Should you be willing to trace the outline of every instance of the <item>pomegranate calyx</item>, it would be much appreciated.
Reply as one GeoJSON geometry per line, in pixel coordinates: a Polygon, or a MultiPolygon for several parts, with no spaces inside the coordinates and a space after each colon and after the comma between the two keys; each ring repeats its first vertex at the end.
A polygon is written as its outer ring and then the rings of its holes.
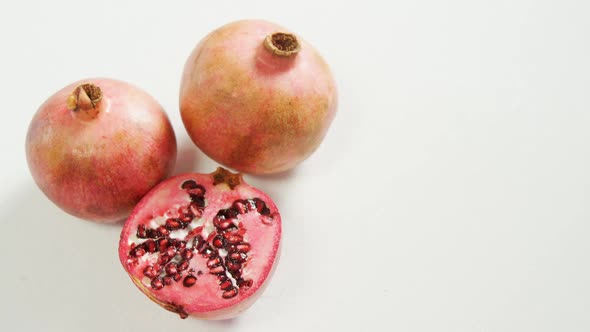
{"type": "Polygon", "coordinates": [[[264,41],[264,47],[275,55],[283,57],[288,57],[296,55],[300,50],[301,46],[296,36],[290,33],[279,32],[275,32],[267,36],[264,41]]]}
{"type": "Polygon", "coordinates": [[[226,169],[222,167],[218,167],[212,174],[214,181],[214,185],[225,183],[233,190],[237,186],[243,182],[242,173],[233,173],[226,169]]]}
{"type": "Polygon", "coordinates": [[[68,97],[67,104],[68,109],[76,111],[82,109],[96,108],[98,103],[102,100],[102,93],[101,88],[91,83],[86,83],[76,87],[73,93],[68,97]]]}
{"type": "Polygon", "coordinates": [[[102,90],[97,86],[91,83],[85,83],[77,86],[73,92],[68,98],[66,102],[67,105],[67,109],[73,111],[76,116],[83,120],[89,120],[95,118],[99,112],[99,104],[102,99],[102,90]]]}

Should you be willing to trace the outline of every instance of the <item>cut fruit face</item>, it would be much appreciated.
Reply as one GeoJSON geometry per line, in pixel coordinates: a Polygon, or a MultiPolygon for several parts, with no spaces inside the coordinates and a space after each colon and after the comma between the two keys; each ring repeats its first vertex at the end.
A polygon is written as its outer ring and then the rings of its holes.
{"type": "Polygon", "coordinates": [[[119,254],[122,264],[140,290],[168,310],[176,312],[183,318],[192,315],[205,318],[217,319],[235,316],[252,304],[272,272],[278,258],[281,234],[281,218],[276,206],[267,195],[243,182],[241,176],[220,168],[212,174],[188,174],[177,176],[163,182],[142,199],[126,223],[121,235],[119,254]]]}

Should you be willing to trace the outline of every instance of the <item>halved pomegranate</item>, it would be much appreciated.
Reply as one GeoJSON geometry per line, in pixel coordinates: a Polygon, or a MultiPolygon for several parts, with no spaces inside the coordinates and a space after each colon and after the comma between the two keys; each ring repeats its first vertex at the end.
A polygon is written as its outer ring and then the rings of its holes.
{"type": "Polygon", "coordinates": [[[234,174],[220,167],[212,174],[184,174],[169,179],[159,184],[142,199],[126,222],[122,231],[119,248],[119,256],[122,264],[137,287],[151,299],[166,309],[178,313],[182,319],[191,316],[210,319],[223,319],[233,317],[249,307],[261,293],[271,275],[278,260],[281,236],[281,217],[275,204],[266,194],[244,182],[240,174],[234,174]]]}

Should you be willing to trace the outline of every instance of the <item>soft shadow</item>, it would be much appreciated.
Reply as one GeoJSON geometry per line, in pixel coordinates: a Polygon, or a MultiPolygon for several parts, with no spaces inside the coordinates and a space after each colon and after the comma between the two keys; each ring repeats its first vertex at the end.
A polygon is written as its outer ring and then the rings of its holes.
{"type": "MultiPolygon", "coordinates": [[[[1,204],[0,217],[3,221],[3,231],[8,235],[0,243],[0,250],[5,253],[19,253],[4,255],[3,263],[10,267],[11,273],[3,273],[0,277],[0,284],[10,285],[10,290],[3,293],[5,301],[9,304],[4,313],[14,321],[19,321],[26,330],[35,330],[35,326],[42,322],[52,330],[58,330],[62,321],[69,318],[74,325],[92,324],[102,324],[102,316],[89,314],[104,311],[105,304],[114,301],[120,304],[121,309],[110,308],[107,314],[113,315],[111,326],[117,322],[144,321],[140,316],[125,317],[122,313],[137,312],[132,301],[141,300],[141,306],[145,305],[156,311],[161,311],[163,316],[169,317],[171,324],[181,324],[179,318],[159,308],[153,308],[154,304],[131,287],[118,261],[117,248],[119,231],[112,228],[121,228],[121,224],[101,224],[84,221],[67,214],[55,206],[36,186],[32,179],[20,185],[6,201],[1,204]],[[113,294],[133,294],[133,296],[122,299],[113,294]],[[30,312],[36,312],[36,319],[29,319],[30,312]],[[56,297],[64,302],[55,306],[56,297]],[[105,291],[105,285],[109,285],[109,291],[105,291]]],[[[206,330],[225,331],[239,330],[239,318],[221,321],[206,321],[194,319],[193,326],[206,330]]]]}
{"type": "Polygon", "coordinates": [[[203,160],[203,155],[201,151],[197,148],[189,138],[185,137],[179,144],[176,163],[173,175],[176,175],[184,173],[195,172],[197,169],[199,161],[203,160]]]}
{"type": "Polygon", "coordinates": [[[228,329],[228,331],[238,326],[240,318],[241,317],[237,317],[235,318],[228,319],[222,320],[214,320],[204,321],[200,320],[199,322],[204,326],[207,325],[211,327],[214,327],[222,329],[228,329]]]}
{"type": "MultiPolygon", "coordinates": [[[[37,187],[31,180],[19,185],[8,199],[3,202],[0,217],[3,222],[3,231],[7,234],[0,243],[0,250],[5,253],[19,253],[6,255],[2,260],[14,272],[4,273],[0,280],[3,285],[11,285],[12,291],[6,293],[7,301],[10,305],[8,315],[12,317],[21,317],[20,321],[27,321],[28,313],[35,312],[37,322],[44,321],[51,325],[75,311],[78,305],[71,301],[76,291],[84,295],[86,299],[94,297],[99,298],[105,292],[92,285],[102,285],[108,274],[110,254],[116,253],[116,249],[118,229],[122,227],[120,223],[107,225],[83,221],[67,214],[55,206],[37,187]],[[74,283],[74,291],[71,287],[74,273],[82,274],[88,286],[82,287],[82,282],[74,283]],[[89,257],[91,263],[79,265],[82,256],[89,257]],[[68,299],[58,306],[54,305],[56,297],[68,299]],[[105,256],[95,259],[96,253],[105,251],[105,256]],[[98,273],[91,273],[93,265],[98,273]]],[[[84,300],[86,305],[92,301],[84,300]]]]}
{"type": "Polygon", "coordinates": [[[297,167],[295,167],[295,168],[278,173],[271,174],[267,174],[253,175],[248,174],[248,176],[252,177],[256,179],[265,181],[267,180],[272,181],[281,180],[287,180],[291,179],[295,177],[297,173],[297,167]]]}

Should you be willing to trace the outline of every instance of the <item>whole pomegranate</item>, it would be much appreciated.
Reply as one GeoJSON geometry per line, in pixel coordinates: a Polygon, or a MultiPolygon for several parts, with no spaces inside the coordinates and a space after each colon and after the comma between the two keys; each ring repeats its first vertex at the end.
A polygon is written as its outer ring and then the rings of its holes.
{"type": "Polygon", "coordinates": [[[191,316],[209,319],[222,319],[234,317],[251,305],[260,294],[270,278],[278,260],[281,236],[281,217],[274,203],[267,195],[245,183],[240,174],[234,174],[220,167],[213,174],[184,174],[166,180],[158,185],[142,199],[126,222],[122,231],[119,246],[119,257],[123,266],[137,287],[152,300],[166,309],[179,314],[182,319],[191,316]]]}
{"type": "Polygon", "coordinates": [[[311,45],[278,25],[262,20],[245,20],[228,24],[212,32],[198,44],[186,62],[180,90],[180,109],[183,122],[193,142],[205,153],[215,161],[242,172],[262,174],[281,172],[292,168],[308,157],[321,143],[335,114],[337,105],[337,92],[334,80],[327,64],[311,45]]]}
{"type": "Polygon", "coordinates": [[[176,155],[176,141],[172,126],[162,108],[150,95],[136,87],[125,82],[103,78],[93,78],[74,83],[56,92],[36,112],[29,127],[26,139],[26,154],[29,167],[35,181],[48,198],[65,211],[77,217],[98,222],[115,222],[127,217],[137,202],[155,185],[167,176],[174,166],[176,155]]]}

